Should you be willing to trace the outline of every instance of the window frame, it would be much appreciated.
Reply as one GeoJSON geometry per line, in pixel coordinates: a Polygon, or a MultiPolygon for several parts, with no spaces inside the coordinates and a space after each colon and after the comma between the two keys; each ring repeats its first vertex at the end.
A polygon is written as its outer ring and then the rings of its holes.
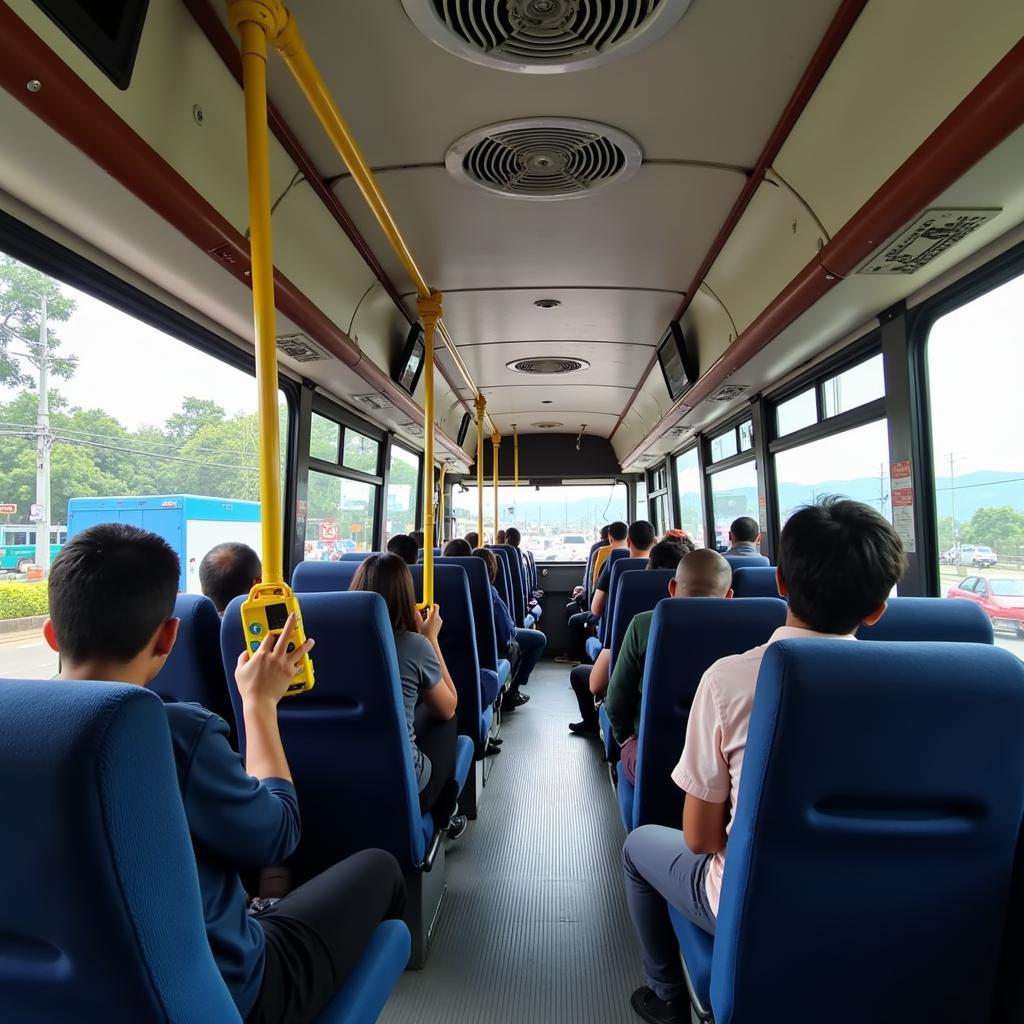
{"type": "Polygon", "coordinates": [[[667,459],[645,472],[647,494],[647,514],[646,519],[651,522],[657,535],[661,535],[670,527],[665,523],[660,522],[660,510],[664,512],[666,519],[672,520],[672,504],[669,499],[669,460],[667,459]],[[659,484],[657,477],[661,473],[661,479],[659,484]]]}

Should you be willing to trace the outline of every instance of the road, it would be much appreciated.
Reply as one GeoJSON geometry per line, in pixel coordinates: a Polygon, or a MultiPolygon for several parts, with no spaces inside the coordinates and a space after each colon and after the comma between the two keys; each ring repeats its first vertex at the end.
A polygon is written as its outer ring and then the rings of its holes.
{"type": "Polygon", "coordinates": [[[58,670],[57,657],[43,638],[40,630],[0,636],[0,677],[31,679],[45,679],[56,675],[58,670]]]}

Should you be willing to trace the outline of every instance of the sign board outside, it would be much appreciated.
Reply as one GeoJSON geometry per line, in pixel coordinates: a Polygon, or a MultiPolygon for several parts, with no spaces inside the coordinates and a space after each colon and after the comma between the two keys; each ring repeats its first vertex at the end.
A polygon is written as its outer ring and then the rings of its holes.
{"type": "Polygon", "coordinates": [[[336,521],[332,519],[323,519],[320,524],[319,531],[319,539],[323,542],[333,542],[339,540],[339,533],[336,521]]]}
{"type": "Polygon", "coordinates": [[[34,522],[40,522],[43,518],[43,512],[42,505],[33,503],[30,507],[30,520],[34,522]]]}
{"type": "Polygon", "coordinates": [[[18,508],[17,504],[9,503],[0,504],[0,514],[9,514],[13,515],[17,514],[18,508]]]}

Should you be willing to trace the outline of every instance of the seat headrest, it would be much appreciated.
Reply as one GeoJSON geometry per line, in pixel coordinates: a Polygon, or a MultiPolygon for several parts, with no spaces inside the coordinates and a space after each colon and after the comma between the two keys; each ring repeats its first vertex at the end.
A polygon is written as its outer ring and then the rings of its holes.
{"type": "Polygon", "coordinates": [[[877,641],[912,641],[931,642],[942,641],[993,644],[992,624],[980,605],[964,599],[898,597],[889,599],[885,612],[875,624],[870,626],[863,625],[856,631],[859,639],[877,641]]]}

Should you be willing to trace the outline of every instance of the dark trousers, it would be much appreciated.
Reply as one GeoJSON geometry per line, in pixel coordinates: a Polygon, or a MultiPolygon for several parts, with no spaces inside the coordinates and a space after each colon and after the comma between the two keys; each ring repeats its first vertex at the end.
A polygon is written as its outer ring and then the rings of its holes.
{"type": "Polygon", "coordinates": [[[446,828],[457,804],[458,786],[453,777],[458,729],[457,717],[444,721],[439,721],[425,703],[420,703],[416,709],[414,723],[417,745],[431,763],[431,774],[426,786],[419,794],[421,812],[432,811],[436,829],[446,828]]]}
{"type": "Polygon", "coordinates": [[[587,725],[598,726],[598,714],[595,707],[593,694],[590,692],[589,685],[590,676],[593,666],[589,665],[577,665],[570,672],[570,684],[576,696],[582,720],[587,725]]]}
{"type": "Polygon", "coordinates": [[[373,849],[354,854],[317,876],[256,917],[266,936],[264,973],[259,994],[246,1024],[312,1024],[358,963],[375,929],[384,919],[401,918],[405,905],[405,886],[400,868],[392,854],[373,849]]]}
{"type": "Polygon", "coordinates": [[[570,616],[568,621],[569,641],[568,656],[574,660],[582,661],[586,659],[585,642],[588,634],[588,628],[594,625],[597,619],[591,612],[587,611],[570,616]]]}

